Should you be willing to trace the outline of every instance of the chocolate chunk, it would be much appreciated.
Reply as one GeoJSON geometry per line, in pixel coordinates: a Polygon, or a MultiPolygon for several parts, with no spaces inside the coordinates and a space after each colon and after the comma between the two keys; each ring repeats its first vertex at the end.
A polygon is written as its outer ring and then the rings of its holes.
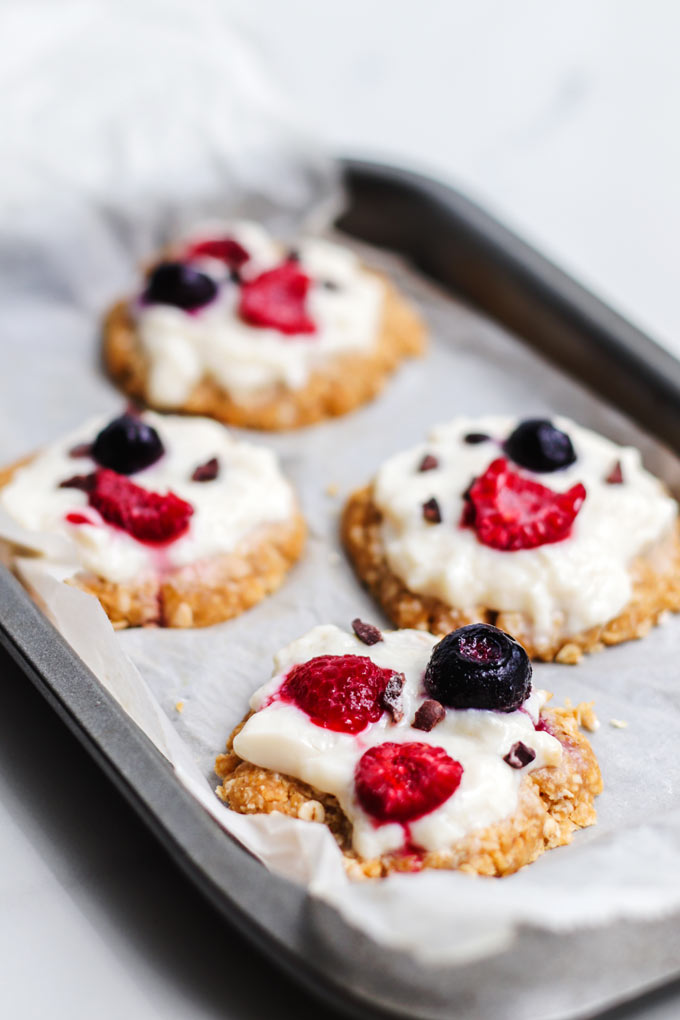
{"type": "Polygon", "coordinates": [[[624,481],[621,463],[618,459],[606,479],[607,484],[623,484],[624,481]]]}
{"type": "Polygon", "coordinates": [[[300,262],[300,253],[298,249],[294,248],[290,248],[287,253],[286,257],[288,261],[293,262],[300,262]]]}
{"type": "Polygon", "coordinates": [[[84,475],[75,475],[59,483],[58,488],[71,488],[78,489],[85,492],[90,492],[94,490],[95,484],[95,473],[84,475]]]}
{"type": "Polygon", "coordinates": [[[86,442],[78,444],[69,450],[69,456],[73,458],[77,458],[89,456],[91,455],[93,443],[86,442]]]}
{"type": "Polygon", "coordinates": [[[440,507],[436,499],[433,497],[423,504],[422,509],[424,519],[431,523],[441,523],[442,519],[440,507]]]}
{"type": "Polygon", "coordinates": [[[464,443],[471,445],[476,445],[490,440],[492,438],[488,435],[483,433],[476,433],[469,433],[464,436],[464,443]]]}
{"type": "Polygon", "coordinates": [[[324,279],[322,282],[322,286],[326,289],[332,291],[340,291],[340,286],[336,281],[328,279],[324,279]]]}
{"type": "Polygon", "coordinates": [[[403,719],[402,694],[403,687],[405,683],[405,678],[404,674],[394,672],[388,682],[381,699],[383,708],[389,712],[394,722],[397,723],[403,719]]]}
{"type": "Polygon", "coordinates": [[[513,745],[508,753],[504,756],[503,760],[511,767],[515,769],[519,769],[523,768],[534,760],[536,756],[536,752],[519,740],[513,745]]]}
{"type": "Polygon", "coordinates": [[[352,622],[352,627],[357,637],[366,645],[373,645],[383,640],[383,637],[379,629],[372,624],[364,622],[356,617],[352,622]]]}
{"type": "Polygon", "coordinates": [[[418,469],[419,472],[424,472],[436,469],[439,465],[439,461],[434,455],[426,454],[420,463],[418,469]]]}
{"type": "Polygon", "coordinates": [[[206,482],[214,480],[219,475],[219,463],[217,458],[213,457],[204,464],[197,467],[191,476],[193,481],[198,482],[206,482]]]}
{"type": "Polygon", "coordinates": [[[241,276],[239,270],[233,267],[229,269],[228,274],[230,281],[238,285],[242,284],[241,276]]]}
{"type": "Polygon", "coordinates": [[[416,713],[412,724],[413,728],[428,732],[432,730],[435,726],[445,718],[446,712],[441,703],[433,699],[428,699],[421,704],[416,713]]]}

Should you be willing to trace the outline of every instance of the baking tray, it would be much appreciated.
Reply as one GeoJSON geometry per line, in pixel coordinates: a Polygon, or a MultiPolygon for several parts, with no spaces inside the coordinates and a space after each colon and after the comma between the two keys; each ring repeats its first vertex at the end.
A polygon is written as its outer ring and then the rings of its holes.
{"type": "MultiPolygon", "coordinates": [[[[474,1016],[512,1020],[592,1015],[664,983],[680,973],[680,937],[677,920],[649,923],[626,923],[562,936],[523,930],[508,951],[476,964],[429,971],[405,955],[385,950],[349,926],[330,907],[308,897],[303,889],[268,871],[226,833],[177,782],[165,759],[103,688],[6,569],[0,569],[0,641],[143,818],[184,871],[233,925],[275,963],[325,1001],[358,1017],[450,1018],[474,1016]],[[515,977],[527,955],[542,962],[529,989],[515,977]],[[559,987],[560,1012],[549,1011],[551,991],[559,987]]],[[[680,363],[468,200],[446,186],[404,170],[348,160],[344,164],[349,203],[338,228],[360,240],[404,254],[420,271],[516,334],[680,453],[680,363]]]]}

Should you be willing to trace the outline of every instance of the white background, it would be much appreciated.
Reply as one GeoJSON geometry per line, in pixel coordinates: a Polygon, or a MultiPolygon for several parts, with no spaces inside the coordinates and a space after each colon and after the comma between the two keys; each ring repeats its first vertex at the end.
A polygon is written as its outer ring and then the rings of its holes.
{"type": "MultiPolygon", "coordinates": [[[[426,170],[465,189],[658,338],[680,350],[677,241],[680,224],[679,61],[680,6],[671,0],[564,2],[357,0],[253,0],[232,7],[313,132],[343,153],[381,157],[426,170]]],[[[0,663],[4,692],[0,730],[0,1016],[62,1020],[227,1017],[239,1020],[275,1015],[278,1020],[320,1017],[319,1009],[262,964],[225,929],[171,865],[42,701],[8,665],[0,663]]],[[[680,999],[670,995],[624,1015],[668,1020],[680,1014],[680,999]]]]}

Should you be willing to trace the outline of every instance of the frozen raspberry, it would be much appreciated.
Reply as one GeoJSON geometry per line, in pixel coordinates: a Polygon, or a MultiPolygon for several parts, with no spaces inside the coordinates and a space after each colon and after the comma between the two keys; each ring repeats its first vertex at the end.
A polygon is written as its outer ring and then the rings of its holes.
{"type": "Polygon", "coordinates": [[[570,437],[564,432],[556,428],[549,420],[539,419],[526,419],[519,424],[504,443],[505,452],[515,463],[532,471],[544,473],[551,472],[565,468],[576,461],[576,455],[570,437]]]}
{"type": "Polygon", "coordinates": [[[127,412],[112,420],[104,429],[100,431],[92,445],[90,454],[99,465],[121,474],[129,475],[140,471],[158,461],[165,451],[163,444],[156,430],[141,419],[138,415],[127,412]]]}
{"type": "Polygon", "coordinates": [[[279,692],[281,700],[291,702],[306,713],[315,725],[335,731],[356,734],[363,730],[369,723],[376,722],[383,712],[383,694],[393,674],[393,670],[378,668],[369,657],[350,655],[326,655],[316,657],[293,668],[286,678],[279,692]]]}
{"type": "Polygon", "coordinates": [[[181,262],[165,262],[156,266],[149,276],[146,289],[143,294],[143,300],[148,303],[155,303],[171,305],[187,311],[193,311],[211,302],[216,296],[218,289],[217,285],[211,277],[181,262]]]}
{"type": "Polygon", "coordinates": [[[522,646],[508,634],[490,625],[480,623],[459,628],[442,639],[434,648],[425,673],[424,684],[427,693],[443,705],[458,709],[477,709],[509,712],[518,709],[531,693],[532,668],[528,655],[522,646]]]}
{"type": "Polygon", "coordinates": [[[586,490],[580,482],[561,494],[511,470],[505,458],[497,458],[487,469],[484,474],[475,479],[466,494],[466,502],[460,526],[473,528],[480,542],[499,550],[512,551],[534,548],[567,539],[574,521],[586,497],[586,490]]]}
{"type": "Polygon", "coordinates": [[[316,326],[307,313],[305,303],[311,280],[299,267],[296,262],[288,261],[281,265],[265,272],[250,281],[244,282],[241,290],[240,313],[243,319],[252,325],[260,327],[269,327],[287,335],[302,334],[310,334],[316,332],[316,326]]]}
{"type": "Polygon", "coordinates": [[[463,767],[446,753],[443,748],[420,742],[395,743],[387,742],[373,747],[366,751],[359,761],[355,773],[355,784],[357,797],[363,809],[378,822],[412,822],[439,807],[455,792],[461,780],[463,767]]]}
{"type": "Polygon", "coordinates": [[[249,252],[237,241],[228,237],[209,239],[192,244],[187,250],[186,255],[188,259],[208,257],[221,261],[231,268],[238,269],[250,259],[249,252]]]}
{"type": "Polygon", "coordinates": [[[192,506],[171,492],[163,495],[146,490],[120,475],[108,469],[101,469],[96,472],[95,485],[89,496],[89,502],[108,523],[118,526],[138,540],[156,544],[167,543],[180,537],[188,528],[190,518],[194,511],[192,506]]]}

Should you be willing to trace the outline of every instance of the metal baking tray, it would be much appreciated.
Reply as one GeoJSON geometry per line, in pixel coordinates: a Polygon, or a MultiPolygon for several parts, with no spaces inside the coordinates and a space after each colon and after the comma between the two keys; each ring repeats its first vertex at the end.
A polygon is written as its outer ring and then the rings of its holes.
{"type": "MultiPolygon", "coordinates": [[[[479,963],[429,971],[405,955],[383,949],[347,925],[333,909],[309,897],[302,888],[270,872],[224,832],[177,781],[164,758],[97,681],[9,572],[0,567],[0,641],[199,889],[249,941],[321,1000],[360,1018],[398,1017],[428,1020],[476,1016],[512,1020],[595,1015],[663,984],[680,973],[678,922],[625,923],[564,936],[523,930],[508,951],[479,963]],[[517,962],[530,954],[540,959],[531,988],[517,978],[517,962]],[[558,987],[561,1010],[551,1013],[545,1004],[558,987]]],[[[343,162],[349,203],[338,229],[365,242],[401,253],[421,272],[507,328],[680,453],[680,363],[465,197],[437,182],[397,168],[350,160],[343,162]]]]}

